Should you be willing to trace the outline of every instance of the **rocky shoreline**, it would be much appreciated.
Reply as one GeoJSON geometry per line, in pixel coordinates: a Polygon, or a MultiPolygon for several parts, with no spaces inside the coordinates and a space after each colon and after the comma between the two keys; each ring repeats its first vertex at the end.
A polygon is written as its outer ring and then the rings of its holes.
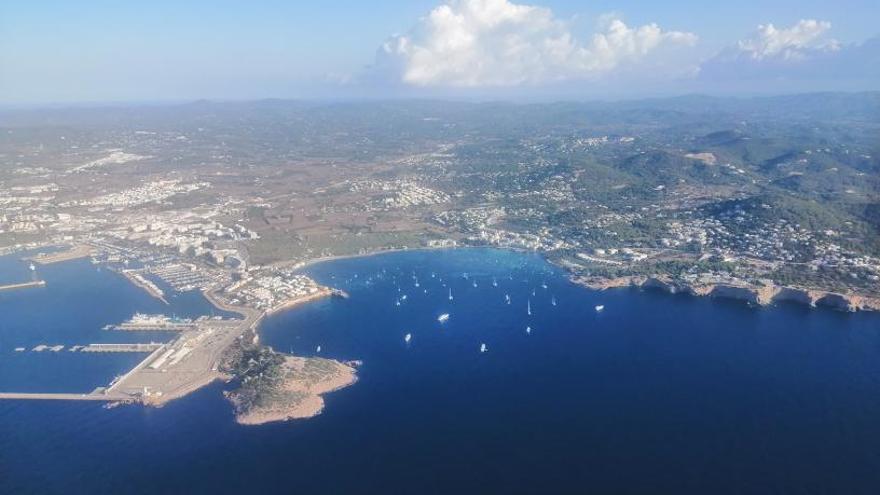
{"type": "Polygon", "coordinates": [[[687,281],[664,276],[629,276],[616,278],[572,277],[573,282],[595,290],[602,290],[625,287],[633,287],[659,290],[671,294],[684,293],[694,295],[740,300],[760,306],[764,306],[779,302],[787,301],[799,303],[814,307],[826,307],[837,310],[850,312],[863,311],[880,311],[880,298],[855,294],[845,294],[815,289],[781,286],[771,284],[757,285],[730,283],[708,283],[687,281]]]}

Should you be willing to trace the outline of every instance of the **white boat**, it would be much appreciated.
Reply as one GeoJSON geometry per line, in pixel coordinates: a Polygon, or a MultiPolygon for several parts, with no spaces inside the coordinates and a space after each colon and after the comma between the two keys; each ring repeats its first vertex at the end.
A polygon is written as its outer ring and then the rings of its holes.
{"type": "Polygon", "coordinates": [[[529,299],[527,302],[527,315],[531,315],[532,314],[531,310],[530,301],[529,299]]]}
{"type": "Polygon", "coordinates": [[[558,305],[557,304],[557,300],[556,302],[555,296],[552,296],[551,300],[551,304],[554,306],[558,305]]]}
{"type": "Polygon", "coordinates": [[[437,319],[438,322],[443,323],[444,323],[449,320],[450,316],[448,313],[442,313],[437,319]]]}
{"type": "Polygon", "coordinates": [[[401,296],[400,300],[403,301],[407,300],[407,297],[409,297],[405,294],[401,296]]]}
{"type": "Polygon", "coordinates": [[[532,327],[528,326],[526,328],[526,333],[529,334],[531,333],[531,328],[532,327]]]}
{"type": "Polygon", "coordinates": [[[546,282],[542,282],[541,286],[543,289],[547,289],[548,287],[547,283],[546,282]]]}
{"type": "Polygon", "coordinates": [[[404,341],[407,343],[409,343],[410,342],[412,337],[411,333],[407,333],[404,337],[404,341]]]}
{"type": "Polygon", "coordinates": [[[600,312],[604,310],[604,305],[596,305],[595,307],[595,311],[598,312],[600,312]]]}
{"type": "Polygon", "coordinates": [[[505,294],[505,301],[508,306],[511,302],[511,300],[509,294],[505,294]]]}
{"type": "Polygon", "coordinates": [[[493,280],[492,283],[493,287],[497,287],[498,286],[497,279],[496,280],[493,276],[493,280]]]}
{"type": "Polygon", "coordinates": [[[472,284],[475,289],[477,287],[477,283],[475,279],[472,284]]]}
{"type": "Polygon", "coordinates": [[[488,349],[486,344],[484,343],[482,343],[480,347],[480,352],[482,353],[486,353],[488,349]]]}
{"type": "Polygon", "coordinates": [[[453,299],[452,289],[450,287],[449,290],[448,300],[452,301],[453,299]]]}
{"type": "Polygon", "coordinates": [[[401,301],[399,300],[396,301],[396,306],[400,306],[401,305],[401,301]]]}
{"type": "Polygon", "coordinates": [[[321,347],[319,344],[316,348],[316,353],[320,353],[321,351],[321,347]]]}

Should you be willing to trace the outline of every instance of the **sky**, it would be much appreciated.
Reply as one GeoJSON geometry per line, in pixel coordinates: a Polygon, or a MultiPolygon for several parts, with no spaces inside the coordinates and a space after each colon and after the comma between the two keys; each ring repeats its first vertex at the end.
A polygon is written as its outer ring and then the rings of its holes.
{"type": "Polygon", "coordinates": [[[284,1],[24,1],[0,0],[0,104],[279,98],[386,98],[433,97],[475,99],[610,99],[698,93],[727,95],[770,94],[833,90],[880,90],[880,1],[740,0],[736,2],[676,1],[467,0],[345,1],[302,2],[284,1]]]}

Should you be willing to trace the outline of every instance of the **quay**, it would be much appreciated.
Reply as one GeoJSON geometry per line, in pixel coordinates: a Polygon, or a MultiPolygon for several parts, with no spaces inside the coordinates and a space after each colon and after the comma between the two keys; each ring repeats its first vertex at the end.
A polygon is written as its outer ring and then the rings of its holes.
{"type": "Polygon", "coordinates": [[[91,256],[92,252],[92,248],[87,245],[78,245],[66,250],[53,253],[41,253],[25,259],[36,263],[42,265],[57,263],[91,256]]]}

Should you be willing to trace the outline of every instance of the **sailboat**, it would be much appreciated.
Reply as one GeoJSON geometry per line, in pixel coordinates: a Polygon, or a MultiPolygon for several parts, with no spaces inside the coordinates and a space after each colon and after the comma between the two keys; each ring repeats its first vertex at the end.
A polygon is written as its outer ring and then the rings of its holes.
{"type": "Polygon", "coordinates": [[[532,314],[531,310],[530,301],[529,299],[527,302],[527,315],[531,315],[532,314]]]}

